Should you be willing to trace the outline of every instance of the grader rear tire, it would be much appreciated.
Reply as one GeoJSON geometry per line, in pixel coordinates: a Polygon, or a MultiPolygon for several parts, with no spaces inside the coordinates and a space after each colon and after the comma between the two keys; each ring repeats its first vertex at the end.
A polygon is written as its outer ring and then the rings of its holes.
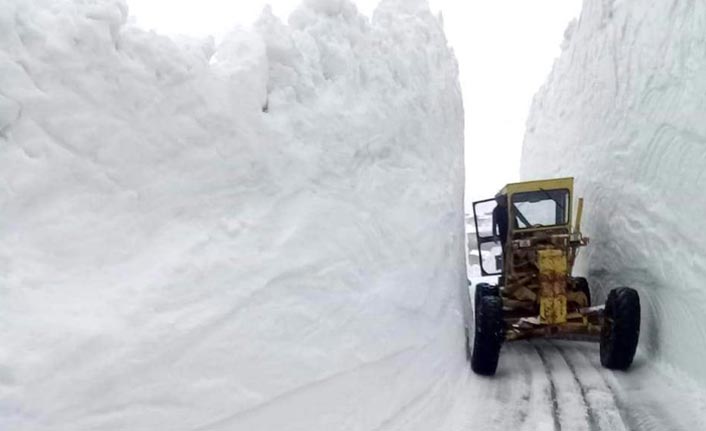
{"type": "Polygon", "coordinates": [[[609,294],[605,309],[605,318],[601,334],[600,347],[601,362],[604,367],[616,370],[627,370],[633,362],[639,340],[641,312],[640,302],[638,293],[633,289],[624,287],[612,290],[609,294]]]}
{"type": "Polygon", "coordinates": [[[500,351],[504,337],[504,326],[502,304],[502,299],[498,296],[481,296],[480,301],[476,306],[475,327],[475,334],[471,362],[472,369],[475,373],[480,375],[491,376],[496,373],[500,351]]]}

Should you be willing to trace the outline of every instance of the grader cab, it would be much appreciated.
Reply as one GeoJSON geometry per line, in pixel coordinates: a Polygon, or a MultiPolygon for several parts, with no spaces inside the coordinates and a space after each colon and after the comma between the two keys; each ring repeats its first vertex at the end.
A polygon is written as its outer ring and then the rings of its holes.
{"type": "Polygon", "coordinates": [[[579,199],[574,210],[573,192],[574,184],[573,177],[511,184],[505,186],[495,198],[473,203],[477,244],[482,276],[498,276],[498,284],[477,283],[474,297],[474,333],[472,347],[469,334],[467,338],[469,354],[473,370],[480,375],[492,375],[496,372],[501,346],[505,342],[538,338],[561,338],[600,342],[601,362],[606,368],[627,370],[633,361],[639,337],[640,305],[638,293],[632,288],[618,288],[610,292],[605,306],[592,307],[590,290],[586,278],[573,276],[573,269],[579,250],[589,244],[589,239],[583,236],[580,229],[583,209],[583,199],[579,199]]]}

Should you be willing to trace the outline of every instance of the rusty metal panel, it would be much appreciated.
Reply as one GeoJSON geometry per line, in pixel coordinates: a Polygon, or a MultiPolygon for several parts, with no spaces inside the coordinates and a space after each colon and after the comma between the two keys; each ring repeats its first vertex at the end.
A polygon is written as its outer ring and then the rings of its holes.
{"type": "Polygon", "coordinates": [[[540,293],[540,318],[543,324],[559,324],[567,322],[567,296],[566,288],[568,265],[568,261],[566,253],[562,250],[558,249],[546,249],[537,251],[537,256],[539,271],[539,279],[541,288],[540,293]]]}

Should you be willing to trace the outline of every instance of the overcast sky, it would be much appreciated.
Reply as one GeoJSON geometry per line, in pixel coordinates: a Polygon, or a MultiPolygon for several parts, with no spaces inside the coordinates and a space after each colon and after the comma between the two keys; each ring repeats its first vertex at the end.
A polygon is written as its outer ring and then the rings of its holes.
{"type": "MultiPolygon", "coordinates": [[[[526,119],[533,96],[545,80],[559,51],[564,32],[570,20],[579,16],[582,0],[430,0],[432,10],[443,12],[447,35],[459,60],[466,113],[466,142],[467,194],[470,199],[490,197],[506,183],[518,180],[521,151],[526,119]]],[[[235,24],[248,25],[256,19],[266,4],[270,4],[275,14],[285,18],[302,0],[128,0],[131,14],[139,26],[167,34],[186,34],[196,36],[214,35],[220,38],[235,24]]],[[[370,15],[380,0],[353,0],[364,14],[370,15]]]]}

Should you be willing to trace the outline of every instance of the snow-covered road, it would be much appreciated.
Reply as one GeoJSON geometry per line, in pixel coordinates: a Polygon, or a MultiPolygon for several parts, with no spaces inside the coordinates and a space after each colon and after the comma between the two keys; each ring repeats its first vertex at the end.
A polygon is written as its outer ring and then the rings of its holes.
{"type": "Polygon", "coordinates": [[[513,430],[562,431],[662,431],[699,430],[706,429],[706,402],[701,391],[694,387],[690,387],[662,366],[650,363],[646,357],[639,355],[629,372],[616,372],[602,368],[600,364],[598,344],[583,342],[536,340],[508,344],[503,349],[497,375],[490,378],[476,376],[469,371],[463,395],[459,399],[458,410],[466,409],[465,423],[460,421],[455,429],[498,431],[513,430]]]}

